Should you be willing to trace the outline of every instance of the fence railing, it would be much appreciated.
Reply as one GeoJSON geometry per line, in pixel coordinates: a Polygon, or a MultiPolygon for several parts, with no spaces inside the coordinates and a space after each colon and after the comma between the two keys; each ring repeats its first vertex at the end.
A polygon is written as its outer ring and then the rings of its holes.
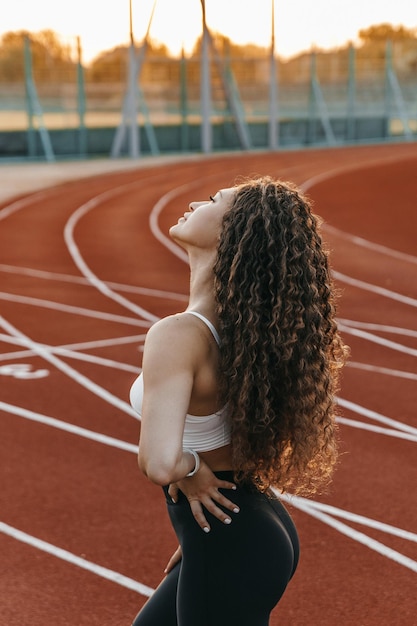
{"type": "MultiPolygon", "coordinates": [[[[373,51],[351,47],[331,52],[309,52],[287,61],[276,59],[277,101],[275,114],[280,128],[279,145],[398,139],[413,140],[417,131],[417,39],[415,43],[388,45],[373,51]]],[[[21,156],[54,158],[58,154],[84,155],[111,152],[111,136],[120,124],[127,83],[127,53],[101,67],[86,68],[72,55],[65,62],[52,58],[35,64],[28,39],[23,54],[14,56],[14,67],[0,73],[0,157],[21,156]],[[78,134],[77,141],[71,140],[66,148],[69,132],[78,134]],[[106,140],[87,140],[100,132],[106,140]]],[[[196,57],[178,59],[150,56],[144,60],[137,81],[137,124],[144,135],[143,150],[152,149],[146,139],[146,128],[155,130],[155,141],[162,150],[199,150],[197,131],[201,121],[201,59],[196,57]],[[184,135],[184,126],[194,130],[184,135]],[[183,132],[172,132],[175,127],[183,132]]],[[[241,58],[221,56],[221,65],[210,60],[211,124],[220,126],[215,149],[241,148],[232,130],[236,115],[223,79],[232,84],[244,122],[248,125],[253,147],[269,147],[265,128],[271,115],[270,102],[270,60],[265,50],[265,58],[241,58]]]]}

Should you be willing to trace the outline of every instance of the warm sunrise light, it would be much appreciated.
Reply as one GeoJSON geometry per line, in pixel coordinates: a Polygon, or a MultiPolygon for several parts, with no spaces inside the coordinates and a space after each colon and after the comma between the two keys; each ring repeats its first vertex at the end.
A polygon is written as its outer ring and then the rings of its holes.
{"type": "MultiPolygon", "coordinates": [[[[415,29],[417,20],[414,4],[408,0],[336,0],[275,0],[276,32],[276,48],[279,55],[287,57],[312,47],[330,48],[355,40],[359,29],[386,22],[415,29]]],[[[8,5],[1,17],[0,34],[12,30],[28,30],[34,32],[50,28],[63,37],[80,37],[86,63],[102,51],[127,42],[129,37],[129,0],[73,0],[64,3],[53,0],[18,0],[8,5]]],[[[271,0],[206,0],[207,25],[214,31],[218,31],[240,44],[253,43],[263,46],[269,46],[271,27],[271,0]]],[[[201,0],[157,0],[156,7],[150,33],[152,38],[167,45],[172,53],[179,54],[182,44],[188,52],[201,32],[201,0]]],[[[147,28],[154,0],[132,0],[134,36],[138,42],[142,39],[147,28]]]]}

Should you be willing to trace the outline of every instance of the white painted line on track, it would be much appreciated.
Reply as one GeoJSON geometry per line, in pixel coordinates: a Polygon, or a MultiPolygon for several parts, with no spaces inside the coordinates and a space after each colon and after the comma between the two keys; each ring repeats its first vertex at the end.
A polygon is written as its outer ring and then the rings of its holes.
{"type": "MultiPolygon", "coordinates": [[[[154,206],[150,212],[149,221],[150,229],[155,238],[165,247],[181,260],[189,265],[188,254],[170,238],[163,233],[159,226],[158,220],[161,213],[168,203],[179,195],[187,191],[190,191],[200,186],[200,182],[198,180],[191,183],[187,183],[171,190],[162,196],[154,206]]],[[[207,178],[215,179],[219,175],[215,174],[207,178]]],[[[181,211],[179,211],[179,218],[181,214],[181,211]]]]}
{"type": "MultiPolygon", "coordinates": [[[[128,343],[137,343],[139,344],[144,341],[146,334],[140,334],[142,335],[137,335],[122,337],[118,337],[107,339],[96,340],[85,342],[81,342],[56,346],[48,346],[54,349],[56,348],[72,350],[86,350],[111,346],[116,346],[128,343]]],[[[8,360],[15,357],[18,358],[24,358],[34,356],[34,352],[31,350],[24,350],[20,351],[16,351],[0,354],[0,361],[4,360],[8,360]]],[[[0,340],[4,338],[4,340],[9,342],[14,341],[20,345],[20,341],[17,339],[11,339],[9,335],[0,334],[0,340]]]]}
{"type": "Polygon", "coordinates": [[[335,519],[330,515],[307,504],[307,501],[303,501],[295,496],[290,496],[287,498],[281,494],[280,497],[286,499],[292,505],[324,523],[341,533],[382,555],[383,556],[417,573],[417,562],[367,535],[352,528],[346,524],[335,519]]]}
{"type": "MultiPolygon", "coordinates": [[[[49,351],[49,353],[87,362],[106,367],[138,374],[141,372],[141,368],[136,367],[117,361],[101,357],[67,349],[62,347],[56,347],[45,344],[40,344],[44,349],[49,351]]],[[[13,338],[0,332],[0,340],[15,345],[22,345],[22,340],[17,338],[13,338]]],[[[18,358],[19,352],[15,353],[8,353],[14,358],[18,358]]],[[[26,351],[22,353],[27,356],[29,354],[33,356],[33,352],[26,351]]]]}
{"type": "Polygon", "coordinates": [[[172,240],[161,231],[158,223],[159,215],[168,203],[178,195],[183,192],[193,189],[196,185],[196,183],[188,183],[172,190],[162,196],[154,206],[151,211],[149,219],[149,223],[151,231],[155,238],[166,248],[181,260],[188,264],[188,256],[186,252],[172,240]]]}
{"type": "MultiPolygon", "coordinates": [[[[317,510],[322,511],[336,517],[356,523],[412,542],[417,543],[417,534],[385,523],[380,521],[347,511],[334,506],[305,498],[304,497],[296,496],[297,501],[317,510]]],[[[291,501],[292,496],[288,496],[288,501],[291,501]]]]}
{"type": "MultiPolygon", "coordinates": [[[[60,281],[84,285],[91,285],[90,281],[84,277],[47,271],[9,265],[0,263],[0,272],[24,275],[36,278],[40,278],[46,280],[60,281]]],[[[135,286],[126,284],[108,281],[103,281],[108,287],[117,291],[122,291],[142,295],[159,298],[169,299],[181,301],[188,301],[188,295],[158,289],[135,286]]]]}
{"type": "Polygon", "coordinates": [[[395,334],[417,338],[417,330],[415,330],[389,325],[372,323],[362,322],[355,320],[351,320],[343,318],[339,318],[339,322],[346,326],[366,330],[372,330],[382,332],[395,334]]]}
{"type": "Polygon", "coordinates": [[[32,203],[47,197],[51,195],[51,190],[37,192],[23,198],[14,202],[0,210],[0,221],[7,218],[14,213],[22,209],[29,207],[32,203]]]}
{"type": "Polygon", "coordinates": [[[415,357],[417,356],[417,349],[411,348],[402,344],[386,339],[365,331],[348,326],[339,323],[339,329],[344,333],[364,339],[370,342],[375,343],[384,347],[415,357]]]}
{"type": "Polygon", "coordinates": [[[390,436],[399,439],[406,440],[417,443],[417,436],[410,433],[405,432],[394,429],[390,429],[347,418],[342,417],[338,417],[337,422],[351,427],[356,428],[381,435],[390,436]]]}
{"type": "Polygon", "coordinates": [[[80,219],[92,209],[97,207],[101,203],[130,188],[143,184],[143,181],[135,181],[135,182],[117,187],[96,196],[81,206],[72,214],[64,228],[64,238],[70,254],[76,265],[89,282],[104,295],[139,316],[151,322],[156,322],[159,318],[140,306],[133,303],[108,287],[108,285],[97,277],[89,267],[82,256],[74,238],[74,229],[80,219]]]}
{"type": "Polygon", "coordinates": [[[137,455],[138,451],[138,446],[125,441],[96,432],[74,424],[41,414],[25,408],[0,401],[0,410],[60,430],[84,438],[115,448],[133,453],[137,455]]]}
{"type": "MultiPolygon", "coordinates": [[[[330,515],[314,510],[327,506],[295,496],[276,492],[278,496],[306,513],[318,518],[323,522],[331,526],[340,532],[376,551],[406,567],[414,567],[417,563],[408,558],[361,533],[359,533],[348,526],[335,520],[330,515]]],[[[76,434],[106,445],[137,454],[139,447],[131,444],[85,429],[16,406],[0,402],[0,409],[27,419],[40,422],[46,425],[76,434]]],[[[378,529],[387,532],[388,525],[341,509],[337,509],[337,516],[372,527],[379,524],[378,529]]],[[[411,533],[411,539],[407,536],[408,532],[389,525],[390,534],[414,541],[414,533],[411,533]]]]}
{"type": "Polygon", "coordinates": [[[18,330],[0,315],[0,325],[11,335],[20,339],[25,345],[54,366],[73,380],[89,391],[102,399],[111,405],[133,417],[138,420],[138,416],[130,404],[118,398],[102,387],[98,385],[58,358],[44,349],[42,345],[35,342],[18,330]]]}
{"type": "Polygon", "coordinates": [[[141,320],[134,318],[118,315],[108,313],[76,306],[69,305],[32,297],[12,294],[0,292],[0,300],[3,300],[28,305],[55,310],[76,315],[91,317],[113,322],[149,328],[150,324],[149,321],[141,320]]]}
{"type": "Polygon", "coordinates": [[[417,381],[417,374],[411,372],[389,368],[384,367],[376,366],[369,364],[359,362],[351,361],[346,362],[346,367],[354,369],[358,369],[375,373],[386,375],[393,377],[403,378],[410,380],[417,381]]]}
{"type": "MultiPolygon", "coordinates": [[[[305,192],[322,182],[347,173],[374,167],[380,165],[386,165],[392,162],[399,162],[403,160],[409,160],[411,156],[415,159],[415,155],[403,155],[399,157],[395,156],[381,157],[369,161],[365,163],[344,165],[323,172],[308,179],[301,184],[300,188],[305,192]]],[[[417,257],[367,240],[361,237],[347,233],[326,223],[323,226],[324,230],[334,233],[355,244],[394,258],[415,264],[417,264],[417,257]]]]}
{"type": "MultiPolygon", "coordinates": [[[[318,518],[324,523],[334,528],[343,534],[359,542],[406,567],[413,569],[417,563],[399,553],[394,551],[364,534],[359,533],[348,526],[339,522],[329,515],[315,510],[315,503],[295,496],[279,494],[278,495],[306,513],[318,518]]],[[[138,446],[82,428],[16,406],[0,402],[0,410],[28,419],[84,437],[103,444],[111,446],[137,454],[138,446]]],[[[386,524],[369,519],[363,516],[356,517],[356,514],[338,508],[338,516],[347,519],[352,518],[352,520],[372,527],[379,523],[379,529],[385,532],[386,524]]],[[[390,532],[407,540],[406,531],[390,526],[390,532]]],[[[317,509],[322,505],[317,504],[317,509]]]]}
{"type": "Polygon", "coordinates": [[[338,405],[351,411],[373,420],[384,424],[398,430],[409,433],[417,437],[417,428],[393,419],[372,410],[366,408],[356,403],[337,397],[336,401],[338,405]]]}
{"type": "Polygon", "coordinates": [[[370,250],[377,253],[394,258],[398,260],[414,264],[417,264],[417,257],[410,254],[399,251],[380,244],[375,243],[358,236],[348,233],[326,223],[322,226],[326,232],[332,233],[345,239],[356,245],[370,250]]]}
{"type": "Polygon", "coordinates": [[[0,532],[41,551],[81,568],[110,581],[147,597],[151,596],[154,591],[154,589],[121,574],[80,557],[66,550],[44,541],[0,521],[0,532]]]}
{"type": "Polygon", "coordinates": [[[406,296],[393,291],[346,275],[338,271],[333,270],[332,273],[335,279],[360,289],[365,290],[410,306],[417,307],[417,299],[406,296]]]}

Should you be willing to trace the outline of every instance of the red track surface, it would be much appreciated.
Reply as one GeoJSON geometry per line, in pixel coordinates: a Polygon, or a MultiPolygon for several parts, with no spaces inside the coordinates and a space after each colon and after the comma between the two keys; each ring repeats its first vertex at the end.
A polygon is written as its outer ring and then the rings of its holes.
{"type": "Polygon", "coordinates": [[[299,529],[302,551],[299,569],[271,622],[271,626],[410,626],[416,623],[417,522],[416,518],[417,288],[416,273],[417,189],[415,144],[216,157],[90,178],[57,186],[0,207],[1,343],[0,377],[1,391],[1,509],[0,544],[1,561],[0,626],[128,626],[149,592],[137,583],[154,589],[176,542],[168,521],[161,492],[138,472],[134,451],[140,428],[128,406],[128,390],[140,366],[143,335],[153,319],[183,309],[188,287],[187,265],[150,232],[150,215],[160,211],[157,221],[162,232],[180,216],[190,200],[204,198],[218,189],[233,184],[237,175],[270,174],[304,185],[326,223],[324,235],[332,250],[332,263],[342,294],[339,313],[346,340],[352,347],[351,364],[345,371],[341,393],[342,415],[341,428],[343,456],[330,491],[316,500],[337,508],[325,511],[295,499],[289,507],[299,529]],[[91,439],[95,432],[115,439],[102,441],[91,439]],[[130,449],[119,449],[114,440],[130,443],[130,449]],[[363,517],[346,519],[346,512],[363,517]],[[72,432],[61,429],[69,426],[79,427],[72,432]]]}

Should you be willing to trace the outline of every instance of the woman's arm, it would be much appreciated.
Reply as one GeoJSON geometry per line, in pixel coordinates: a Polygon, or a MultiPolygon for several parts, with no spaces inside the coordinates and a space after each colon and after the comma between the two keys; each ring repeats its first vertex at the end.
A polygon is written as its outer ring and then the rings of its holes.
{"type": "Polygon", "coordinates": [[[215,516],[226,523],[230,523],[231,517],[217,506],[216,502],[231,511],[237,512],[237,506],[219,492],[218,488],[231,489],[235,487],[233,483],[219,480],[200,458],[200,469],[192,478],[186,476],[195,469],[195,458],[191,453],[183,450],[182,444],[185,419],[189,406],[195,374],[200,363],[201,357],[198,338],[190,332],[189,322],[180,316],[173,316],[164,319],[153,326],[148,333],[145,343],[143,362],[143,373],[144,391],[138,461],[141,471],[153,482],[161,486],[170,485],[174,499],[176,493],[174,483],[178,485],[188,498],[194,516],[201,527],[207,532],[210,528],[203,513],[202,505],[215,516]]]}
{"type": "Polygon", "coordinates": [[[145,343],[143,362],[143,376],[144,388],[139,453],[139,465],[144,474],[153,482],[160,485],[167,485],[183,478],[195,468],[195,460],[191,453],[183,451],[182,443],[185,418],[190,400],[198,355],[192,343],[192,336],[180,317],[173,316],[160,321],[149,330],[145,343]]]}

